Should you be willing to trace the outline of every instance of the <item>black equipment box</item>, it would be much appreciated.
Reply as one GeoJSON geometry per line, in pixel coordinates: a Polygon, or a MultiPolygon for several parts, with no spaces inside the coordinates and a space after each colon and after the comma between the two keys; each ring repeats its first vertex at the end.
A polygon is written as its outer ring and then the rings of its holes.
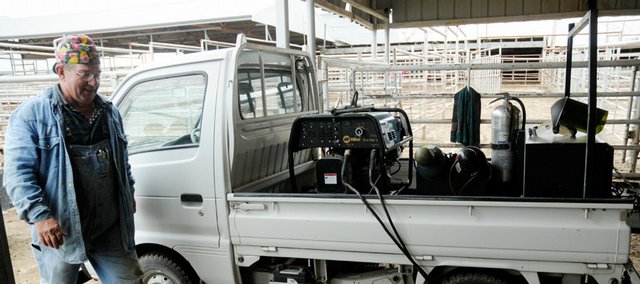
{"type": "MultiPolygon", "coordinates": [[[[529,137],[525,143],[524,152],[523,195],[527,197],[583,198],[583,192],[585,165],[586,136],[582,135],[575,138],[548,133],[544,131],[537,136],[529,137]]],[[[590,192],[586,192],[586,198],[607,198],[612,196],[611,192],[613,161],[613,148],[606,143],[598,141],[595,145],[593,154],[594,172],[593,183],[590,187],[590,192]]]]}
{"type": "Polygon", "coordinates": [[[279,268],[274,271],[272,281],[269,282],[275,284],[282,284],[293,283],[304,284],[311,283],[311,278],[305,269],[301,267],[287,267],[289,268],[279,269],[279,268]]]}
{"type": "Polygon", "coordinates": [[[342,175],[341,171],[343,160],[343,156],[339,155],[330,155],[318,160],[316,163],[316,176],[317,188],[319,192],[338,193],[344,193],[345,191],[344,185],[342,182],[342,175]]]}

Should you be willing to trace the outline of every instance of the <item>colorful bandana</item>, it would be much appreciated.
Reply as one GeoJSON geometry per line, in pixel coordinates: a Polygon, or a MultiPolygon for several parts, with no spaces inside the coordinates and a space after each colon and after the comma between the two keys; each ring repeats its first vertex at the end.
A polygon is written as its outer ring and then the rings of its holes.
{"type": "Polygon", "coordinates": [[[54,74],[56,64],[99,64],[100,62],[99,55],[95,44],[91,38],[85,35],[69,35],[62,38],[55,50],[55,59],[56,61],[53,67],[54,74]]]}

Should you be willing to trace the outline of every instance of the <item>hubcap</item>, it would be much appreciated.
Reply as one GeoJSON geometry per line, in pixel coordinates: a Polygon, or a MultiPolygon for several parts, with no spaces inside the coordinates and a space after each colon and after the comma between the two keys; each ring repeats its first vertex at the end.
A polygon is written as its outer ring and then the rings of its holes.
{"type": "Polygon", "coordinates": [[[143,283],[148,284],[175,284],[175,283],[169,276],[162,272],[157,270],[155,271],[149,271],[144,275],[143,279],[143,283]]]}

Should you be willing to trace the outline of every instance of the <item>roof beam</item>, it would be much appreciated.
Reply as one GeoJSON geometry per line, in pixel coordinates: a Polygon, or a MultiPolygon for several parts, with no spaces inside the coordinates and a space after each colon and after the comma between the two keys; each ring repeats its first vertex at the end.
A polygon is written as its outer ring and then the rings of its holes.
{"type": "Polygon", "coordinates": [[[335,14],[352,20],[368,29],[373,30],[375,26],[370,22],[363,18],[345,10],[340,7],[335,5],[331,3],[327,0],[316,0],[316,5],[323,9],[327,10],[335,14]]]}
{"type": "Polygon", "coordinates": [[[371,15],[385,22],[389,22],[389,17],[386,15],[380,13],[375,10],[372,9],[359,3],[354,0],[342,0],[342,1],[351,5],[351,6],[371,15]]]}

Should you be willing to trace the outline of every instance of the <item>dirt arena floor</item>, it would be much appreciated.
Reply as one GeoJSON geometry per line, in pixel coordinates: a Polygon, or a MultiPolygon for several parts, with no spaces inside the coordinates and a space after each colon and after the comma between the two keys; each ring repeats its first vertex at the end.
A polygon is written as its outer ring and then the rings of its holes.
{"type": "MultiPolygon", "coordinates": [[[[11,257],[12,265],[14,272],[15,284],[35,284],[40,283],[40,275],[37,267],[35,263],[30,244],[31,240],[29,229],[27,224],[23,221],[18,219],[15,208],[11,208],[5,212],[2,212],[6,230],[11,257]]],[[[99,284],[99,281],[89,281],[85,284],[99,284]]]]}
{"type": "Polygon", "coordinates": [[[26,284],[39,283],[39,272],[35,263],[30,247],[30,242],[31,238],[28,226],[24,221],[18,219],[15,208],[13,208],[3,213],[3,217],[8,240],[15,280],[17,284],[26,284]]]}
{"type": "Polygon", "coordinates": [[[632,234],[632,238],[631,247],[630,257],[637,271],[640,269],[640,234],[632,234]]]}

